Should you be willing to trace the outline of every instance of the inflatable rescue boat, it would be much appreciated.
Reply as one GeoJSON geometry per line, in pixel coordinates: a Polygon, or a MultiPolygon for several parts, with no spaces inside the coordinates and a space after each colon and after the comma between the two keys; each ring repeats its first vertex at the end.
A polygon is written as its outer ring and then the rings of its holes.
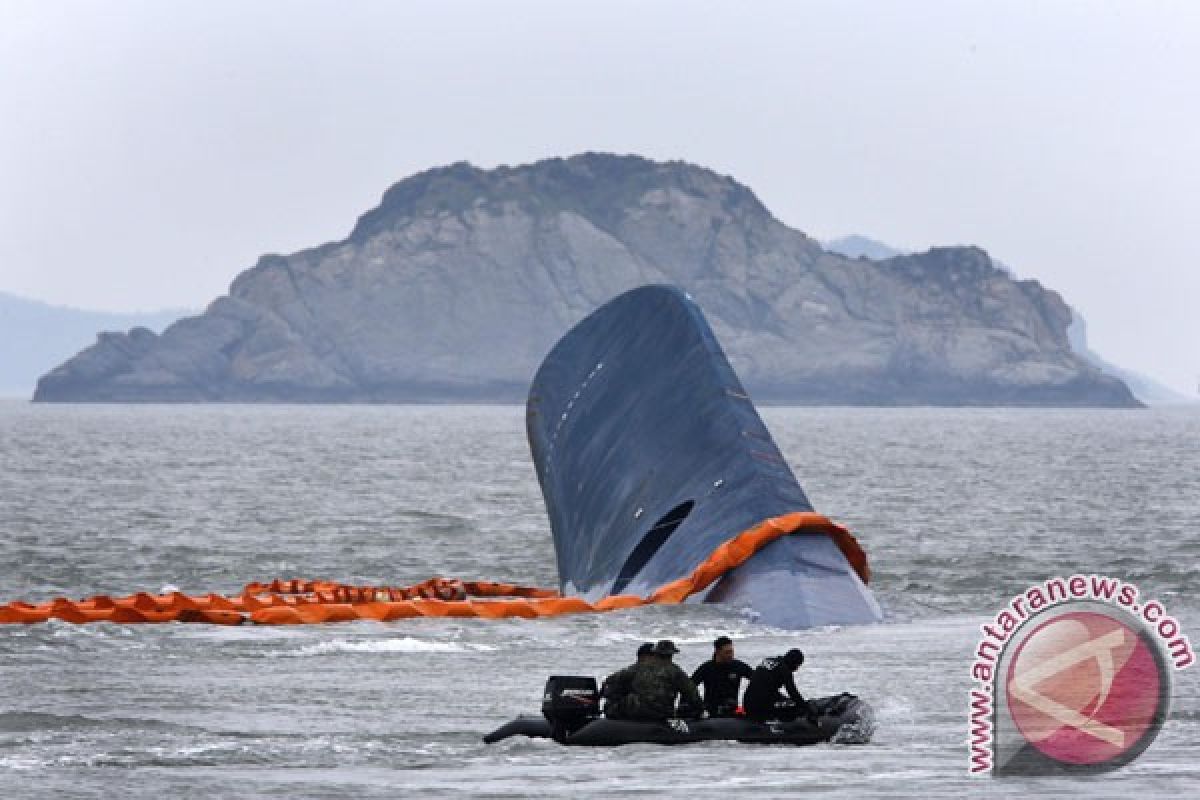
{"type": "Polygon", "coordinates": [[[845,694],[811,700],[819,715],[815,723],[807,720],[753,720],[742,716],[699,719],[673,718],[662,721],[642,721],[605,718],[599,714],[599,691],[593,677],[553,676],[548,680],[543,702],[543,716],[521,715],[483,737],[485,743],[495,743],[514,736],[551,738],[564,745],[587,746],[616,746],[638,743],[670,745],[719,740],[761,744],[809,745],[824,742],[840,744],[861,744],[869,742],[875,728],[874,714],[870,706],[855,695],[845,694]]]}

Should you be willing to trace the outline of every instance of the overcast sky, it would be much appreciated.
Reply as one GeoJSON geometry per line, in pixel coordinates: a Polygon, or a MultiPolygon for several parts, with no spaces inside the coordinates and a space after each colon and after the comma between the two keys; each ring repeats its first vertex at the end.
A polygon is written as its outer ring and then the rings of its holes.
{"type": "Polygon", "coordinates": [[[1193,394],[1200,374],[1200,53],[1200,3],[876,2],[783,3],[607,2],[73,2],[0,0],[0,291],[86,308],[121,310],[204,306],[264,252],[290,252],[342,237],[392,182],[429,167],[466,159],[485,168],[596,149],[691,161],[733,176],[752,188],[780,220],[820,239],[858,232],[906,249],[969,242],[1059,292],[1088,319],[1091,345],[1104,356],[1193,394]]]}

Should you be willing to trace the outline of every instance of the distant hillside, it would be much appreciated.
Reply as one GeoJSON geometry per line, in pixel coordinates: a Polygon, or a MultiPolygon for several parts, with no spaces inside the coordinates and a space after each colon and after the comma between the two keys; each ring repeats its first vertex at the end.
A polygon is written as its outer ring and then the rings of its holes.
{"type": "Polygon", "coordinates": [[[835,253],[851,258],[864,258],[872,260],[884,260],[897,256],[906,255],[907,251],[899,250],[879,241],[857,234],[853,234],[822,242],[823,246],[827,251],[835,253]]]}
{"type": "MultiPolygon", "coordinates": [[[[904,255],[911,255],[914,251],[898,249],[886,243],[858,234],[851,234],[823,242],[824,249],[851,258],[863,258],[871,260],[880,261],[904,255]]],[[[1011,267],[997,259],[992,258],[992,262],[995,267],[1011,278],[1017,279],[1017,274],[1011,267]]]]}
{"type": "Polygon", "coordinates": [[[1033,281],[1015,281],[975,247],[940,248],[881,261],[844,258],[774,218],[749,188],[696,165],[597,153],[485,171],[464,163],[426,171],[391,186],[379,206],[363,215],[347,238],[288,256],[265,255],[201,315],[175,322],[161,336],[144,329],[108,336],[41,378],[35,399],[49,401],[264,401],[301,402],[522,401],[541,358],[570,326],[619,293],[643,284],[673,284],[688,290],[704,311],[743,381],[758,401],[797,404],[1138,405],[1126,386],[1074,353],[1066,335],[1072,312],[1058,294],[1033,281]]]}
{"type": "Polygon", "coordinates": [[[1108,361],[1091,349],[1088,343],[1086,323],[1081,314],[1072,309],[1073,318],[1068,330],[1068,337],[1075,352],[1082,356],[1105,372],[1124,381],[1139,401],[1150,406],[1189,405],[1197,403],[1196,399],[1180,393],[1138,372],[1118,366],[1108,361]]]}
{"type": "Polygon", "coordinates": [[[0,395],[30,397],[40,376],[90,344],[97,342],[97,331],[122,331],[141,326],[158,332],[181,317],[194,312],[185,310],[121,314],[89,311],[55,306],[0,292],[0,395]]]}

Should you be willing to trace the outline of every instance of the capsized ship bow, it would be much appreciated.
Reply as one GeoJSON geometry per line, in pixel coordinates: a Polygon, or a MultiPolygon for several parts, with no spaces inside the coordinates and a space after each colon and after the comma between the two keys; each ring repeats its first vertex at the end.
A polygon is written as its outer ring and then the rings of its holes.
{"type": "MultiPolygon", "coordinates": [[[[579,323],[558,342],[537,371],[527,404],[527,430],[553,533],[561,590],[593,600],[609,594],[643,594],[690,573],[723,541],[766,520],[792,511],[812,511],[811,505],[736,376],[697,304],[682,289],[649,285],[618,296],[579,323]]],[[[882,615],[875,599],[835,541],[827,535],[803,533],[780,537],[714,584],[701,599],[750,609],[765,624],[788,628],[880,621],[882,615]]]]}

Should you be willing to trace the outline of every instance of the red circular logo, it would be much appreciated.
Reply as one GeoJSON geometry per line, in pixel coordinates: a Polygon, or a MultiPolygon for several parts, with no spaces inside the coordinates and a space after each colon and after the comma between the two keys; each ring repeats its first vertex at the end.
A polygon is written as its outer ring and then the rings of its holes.
{"type": "Polygon", "coordinates": [[[1099,766],[1137,754],[1156,734],[1167,692],[1153,646],[1140,631],[1121,620],[1099,611],[1074,611],[1056,616],[1038,626],[1021,642],[1007,670],[1006,693],[1011,716],[1022,736],[1046,756],[1064,764],[1099,766]]]}

